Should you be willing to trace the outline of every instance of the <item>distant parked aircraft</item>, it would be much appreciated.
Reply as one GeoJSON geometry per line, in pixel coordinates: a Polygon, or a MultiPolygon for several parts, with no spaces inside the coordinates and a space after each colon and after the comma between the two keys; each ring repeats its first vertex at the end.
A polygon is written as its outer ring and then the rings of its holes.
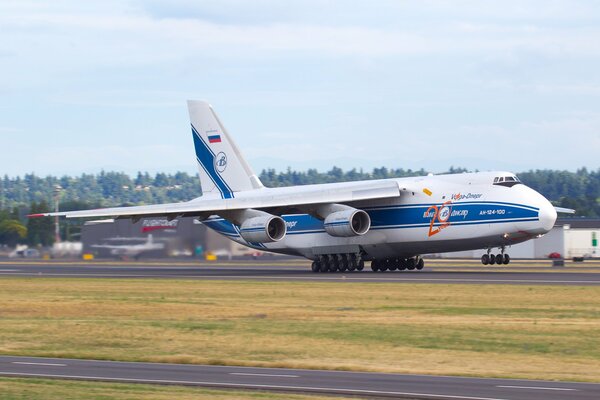
{"type": "Polygon", "coordinates": [[[164,249],[165,245],[164,243],[155,243],[151,234],[147,238],[145,242],[141,244],[127,245],[112,245],[108,244],[94,245],[90,246],[94,248],[106,249],[110,250],[111,255],[123,257],[139,258],[143,253],[155,250],[160,250],[164,249]]]}
{"type": "MultiPolygon", "coordinates": [[[[203,196],[187,202],[41,214],[33,216],[102,217],[128,218],[134,221],[150,216],[163,216],[170,220],[185,216],[196,217],[210,228],[235,241],[259,250],[302,256],[312,260],[312,271],[330,272],[363,269],[365,260],[370,260],[373,271],[422,269],[424,264],[421,254],[478,249],[488,249],[482,257],[483,264],[509,264],[510,258],[506,251],[507,247],[542,235],[551,230],[559,212],[574,212],[566,209],[557,209],[543,196],[520,182],[515,174],[501,171],[444,175],[273,188],[265,188],[250,167],[208,103],[203,101],[188,101],[196,159],[200,166],[200,177],[203,196]],[[492,255],[492,249],[500,250],[492,255]]],[[[370,139],[378,139],[375,132],[370,134],[370,139]]]]}

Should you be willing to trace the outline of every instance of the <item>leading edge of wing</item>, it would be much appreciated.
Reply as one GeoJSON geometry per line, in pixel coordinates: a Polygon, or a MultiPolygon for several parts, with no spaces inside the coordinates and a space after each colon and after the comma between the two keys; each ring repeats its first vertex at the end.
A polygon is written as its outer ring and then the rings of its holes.
{"type": "Polygon", "coordinates": [[[172,216],[196,216],[218,214],[222,211],[245,209],[255,209],[329,203],[341,203],[365,200],[388,198],[401,196],[398,182],[394,180],[385,181],[353,182],[280,188],[266,188],[237,193],[235,198],[227,199],[205,199],[201,197],[187,202],[162,204],[142,206],[120,207],[77,211],[56,212],[29,215],[30,218],[41,217],[63,216],[69,218],[119,217],[172,216]]]}

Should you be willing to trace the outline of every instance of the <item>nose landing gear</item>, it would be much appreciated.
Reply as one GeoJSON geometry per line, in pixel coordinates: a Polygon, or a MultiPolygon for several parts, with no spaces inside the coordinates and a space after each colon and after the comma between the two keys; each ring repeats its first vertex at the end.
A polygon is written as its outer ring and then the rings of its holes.
{"type": "Polygon", "coordinates": [[[501,253],[495,255],[491,254],[491,248],[488,248],[487,253],[481,256],[481,261],[483,265],[495,265],[493,264],[502,265],[502,264],[506,265],[510,263],[510,256],[507,254],[505,254],[505,247],[501,247],[501,253]]]}

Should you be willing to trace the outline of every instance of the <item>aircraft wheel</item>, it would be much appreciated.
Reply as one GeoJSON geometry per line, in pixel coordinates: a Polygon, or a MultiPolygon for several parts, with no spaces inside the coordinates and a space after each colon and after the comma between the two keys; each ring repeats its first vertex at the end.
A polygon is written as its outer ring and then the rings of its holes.
{"type": "Polygon", "coordinates": [[[416,269],[418,270],[422,270],[424,267],[424,262],[423,258],[419,257],[419,259],[416,265],[416,269]]]}
{"type": "Polygon", "coordinates": [[[388,259],[388,263],[387,263],[389,271],[393,271],[397,270],[399,262],[400,261],[396,258],[394,259],[388,259]]]}
{"type": "Polygon", "coordinates": [[[398,270],[402,271],[407,269],[407,260],[403,258],[402,257],[399,261],[398,270]]]}
{"type": "Polygon", "coordinates": [[[504,264],[506,265],[510,263],[510,256],[508,254],[504,254],[503,263],[504,264]]]}
{"type": "Polygon", "coordinates": [[[489,263],[490,258],[488,254],[484,254],[483,256],[482,254],[481,261],[483,265],[488,265],[489,263]]]}
{"type": "Polygon", "coordinates": [[[312,272],[316,273],[320,271],[320,263],[316,261],[313,261],[311,266],[312,272]]]}
{"type": "Polygon", "coordinates": [[[497,265],[502,265],[503,263],[504,258],[502,254],[497,254],[496,256],[496,260],[495,260],[497,265]]]}
{"type": "Polygon", "coordinates": [[[356,255],[352,254],[349,256],[348,270],[352,272],[353,271],[355,270],[357,266],[357,262],[356,255]]]}
{"type": "Polygon", "coordinates": [[[493,265],[495,264],[495,260],[496,260],[495,256],[493,254],[489,256],[489,265],[493,265]]]}
{"type": "Polygon", "coordinates": [[[371,268],[373,272],[375,272],[379,271],[379,261],[377,260],[372,260],[371,263],[371,268]]]}
{"type": "Polygon", "coordinates": [[[362,271],[363,270],[365,265],[364,264],[364,260],[360,260],[360,262],[359,260],[356,268],[358,271],[362,271]]]}
{"type": "Polygon", "coordinates": [[[331,262],[329,266],[329,272],[338,272],[339,268],[338,262],[335,260],[331,262]]]}
{"type": "Polygon", "coordinates": [[[385,259],[381,261],[379,265],[379,271],[384,272],[388,270],[388,265],[389,259],[385,259]]]}
{"type": "Polygon", "coordinates": [[[343,272],[347,271],[349,267],[349,263],[347,257],[346,259],[345,255],[340,255],[338,259],[339,259],[338,263],[339,267],[339,271],[343,272]]]}
{"type": "Polygon", "coordinates": [[[328,257],[327,256],[323,256],[321,259],[320,266],[321,264],[320,272],[325,273],[329,271],[330,261],[328,257]]]}
{"type": "Polygon", "coordinates": [[[407,269],[412,271],[413,270],[416,268],[416,262],[414,258],[411,258],[407,259],[407,269]]]}

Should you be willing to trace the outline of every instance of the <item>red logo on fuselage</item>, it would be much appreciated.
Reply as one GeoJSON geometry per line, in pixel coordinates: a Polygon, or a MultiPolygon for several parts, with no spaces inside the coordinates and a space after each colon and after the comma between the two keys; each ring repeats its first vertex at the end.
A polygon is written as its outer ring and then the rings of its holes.
{"type": "Polygon", "coordinates": [[[438,233],[450,225],[449,219],[451,214],[451,201],[447,201],[440,206],[432,205],[427,209],[426,213],[428,216],[432,210],[433,214],[431,217],[428,235],[430,237],[438,233]],[[434,227],[438,222],[440,224],[434,227]]]}

